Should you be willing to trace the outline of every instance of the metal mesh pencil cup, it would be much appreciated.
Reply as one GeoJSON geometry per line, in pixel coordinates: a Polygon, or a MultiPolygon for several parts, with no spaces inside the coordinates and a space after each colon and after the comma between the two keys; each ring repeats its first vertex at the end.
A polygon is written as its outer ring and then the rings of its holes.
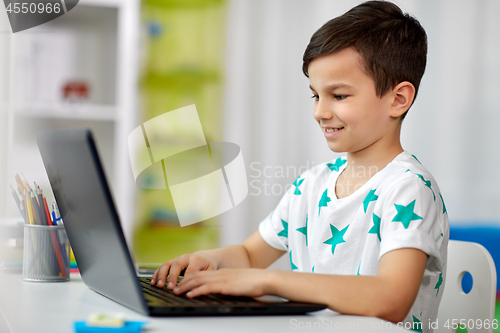
{"type": "Polygon", "coordinates": [[[25,281],[49,282],[68,281],[70,272],[70,250],[69,241],[63,225],[54,226],[38,225],[27,225],[24,226],[24,242],[23,265],[22,276],[25,281]]]}

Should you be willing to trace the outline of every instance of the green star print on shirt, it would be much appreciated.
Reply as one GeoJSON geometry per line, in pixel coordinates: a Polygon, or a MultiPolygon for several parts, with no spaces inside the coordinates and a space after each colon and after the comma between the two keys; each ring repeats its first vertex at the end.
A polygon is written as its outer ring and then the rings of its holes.
{"type": "Polygon", "coordinates": [[[395,217],[394,217],[392,221],[395,222],[401,222],[405,228],[406,229],[407,229],[411,221],[416,220],[420,220],[423,218],[422,217],[414,213],[415,200],[414,199],[411,203],[406,206],[395,204],[396,210],[397,208],[397,213],[395,217]]]}
{"type": "Polygon", "coordinates": [[[307,235],[307,225],[308,217],[306,214],[306,223],[304,227],[297,228],[296,230],[305,235],[305,238],[306,246],[308,246],[307,235]]]}
{"type": "Polygon", "coordinates": [[[338,172],[341,166],[343,166],[346,162],[346,160],[344,160],[341,158],[336,158],[338,159],[334,162],[336,163],[328,163],[326,164],[328,168],[332,171],[336,171],[338,172]]]}
{"type": "Polygon", "coordinates": [[[304,180],[305,179],[300,179],[300,175],[293,183],[293,184],[295,187],[295,189],[294,194],[296,195],[300,195],[301,193],[300,189],[299,191],[299,186],[301,185],[304,180]]]}
{"type": "Polygon", "coordinates": [[[446,207],[442,196],[440,192],[439,194],[443,205],[443,212],[442,212],[443,214],[447,213],[446,207]]]}
{"type": "Polygon", "coordinates": [[[440,299],[445,289],[445,281],[439,283],[439,274],[445,280],[446,275],[443,260],[446,256],[449,233],[448,214],[444,213],[445,208],[436,179],[409,153],[404,151],[350,195],[339,199],[335,192],[335,185],[342,171],[350,171],[351,161],[345,162],[346,158],[339,155],[293,177],[277,207],[259,224],[259,232],[266,243],[288,255],[288,271],[320,274],[376,276],[380,262],[380,253],[410,247],[426,252],[432,247],[432,252],[428,258],[429,279],[423,279],[410,311],[403,321],[403,328],[411,326],[426,333],[429,322],[435,321],[440,299]],[[430,237],[421,237],[423,233],[430,237]]]}
{"type": "Polygon", "coordinates": [[[381,241],[380,232],[380,228],[381,218],[379,217],[374,213],[373,214],[373,221],[374,225],[371,228],[368,233],[370,233],[377,234],[379,241],[381,241]]]}
{"type": "Polygon", "coordinates": [[[443,281],[442,273],[440,273],[438,278],[438,282],[436,284],[434,289],[437,289],[436,296],[438,295],[440,286],[442,285],[443,281]]]}
{"type": "Polygon", "coordinates": [[[416,174],[424,183],[430,190],[431,188],[432,194],[433,192],[434,202],[436,199],[436,197],[433,190],[431,186],[431,182],[430,180],[426,180],[421,174],[416,174]]]}
{"type": "Polygon", "coordinates": [[[412,315],[413,322],[411,330],[414,331],[422,333],[422,324],[420,320],[416,317],[412,315]]]}
{"type": "Polygon", "coordinates": [[[371,201],[375,201],[378,199],[378,195],[375,194],[376,189],[371,189],[368,194],[365,198],[363,202],[364,211],[366,214],[367,208],[368,206],[371,201]]]}
{"type": "Polygon", "coordinates": [[[318,205],[319,209],[318,216],[319,216],[321,211],[321,207],[327,207],[328,202],[332,201],[331,200],[327,193],[328,189],[326,189],[323,193],[318,205]]]}
{"type": "Polygon", "coordinates": [[[278,233],[278,236],[280,236],[288,238],[288,223],[286,221],[282,220],[281,221],[284,229],[278,233]]]}
{"type": "Polygon", "coordinates": [[[290,259],[291,269],[294,270],[299,268],[293,263],[292,258],[292,251],[289,252],[290,256],[290,259]]]}
{"type": "Polygon", "coordinates": [[[332,233],[332,237],[322,243],[327,244],[328,244],[332,246],[331,252],[332,250],[332,255],[333,255],[336,247],[337,245],[345,242],[344,238],[343,237],[347,230],[349,226],[348,224],[344,229],[340,230],[339,230],[334,226],[330,223],[330,228],[332,233]]]}

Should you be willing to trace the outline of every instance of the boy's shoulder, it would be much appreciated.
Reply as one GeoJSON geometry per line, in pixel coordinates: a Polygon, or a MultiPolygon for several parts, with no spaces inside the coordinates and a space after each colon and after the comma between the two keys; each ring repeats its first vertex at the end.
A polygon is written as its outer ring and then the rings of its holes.
{"type": "Polygon", "coordinates": [[[441,205],[444,213],[446,210],[437,182],[432,175],[419,160],[416,156],[405,151],[399,155],[383,170],[384,174],[380,176],[377,182],[377,194],[382,202],[386,199],[397,200],[403,201],[407,199],[411,201],[419,198],[419,201],[426,202],[431,205],[433,203],[437,205],[441,205]]]}
{"type": "Polygon", "coordinates": [[[418,182],[418,180],[429,186],[430,182],[437,186],[434,178],[432,175],[425,167],[415,155],[413,155],[406,151],[397,156],[391,163],[393,170],[390,170],[390,173],[403,179],[413,179],[418,182]]]}

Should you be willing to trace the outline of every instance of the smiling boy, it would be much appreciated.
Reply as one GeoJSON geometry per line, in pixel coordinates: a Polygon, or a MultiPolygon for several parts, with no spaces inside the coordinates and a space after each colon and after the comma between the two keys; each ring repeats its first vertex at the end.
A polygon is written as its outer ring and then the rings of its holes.
{"type": "Polygon", "coordinates": [[[313,35],[303,57],[303,72],[309,78],[314,100],[313,116],[321,128],[331,151],[346,153],[346,157],[316,166],[302,174],[273,211],[260,224],[259,229],[242,244],[182,256],[166,262],[154,274],[152,284],[162,288],[165,284],[177,294],[187,293],[187,298],[209,293],[252,296],[272,294],[296,301],[326,304],[330,309],[343,313],[378,317],[389,321],[411,323],[413,328],[428,331],[427,323],[435,321],[444,286],[449,228],[445,205],[435,180],[413,155],[403,150],[400,141],[401,124],[416,95],[426,62],[427,42],[425,32],[417,20],[402,12],[396,5],[383,1],[369,1],[328,22],[313,35]],[[263,270],[285,253],[290,257],[292,272],[263,270]],[[176,286],[177,276],[186,268],[184,279],[176,286]]]}

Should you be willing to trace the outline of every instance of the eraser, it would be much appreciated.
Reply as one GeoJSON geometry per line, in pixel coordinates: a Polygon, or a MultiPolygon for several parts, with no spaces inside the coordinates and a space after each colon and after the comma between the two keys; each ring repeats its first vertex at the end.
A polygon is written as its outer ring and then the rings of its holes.
{"type": "Polygon", "coordinates": [[[108,314],[103,313],[99,314],[91,314],[86,322],[88,326],[97,327],[111,327],[116,328],[123,327],[125,322],[125,317],[122,313],[114,314],[108,314]]]}

